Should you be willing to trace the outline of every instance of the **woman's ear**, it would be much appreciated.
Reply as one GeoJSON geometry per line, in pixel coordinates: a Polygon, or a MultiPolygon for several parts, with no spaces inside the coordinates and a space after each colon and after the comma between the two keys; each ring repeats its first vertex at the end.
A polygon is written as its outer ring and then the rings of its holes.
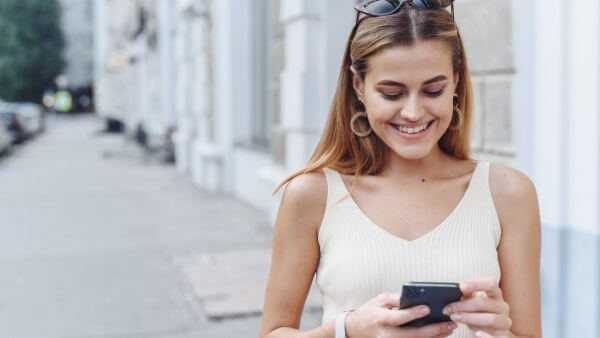
{"type": "Polygon", "coordinates": [[[352,80],[353,88],[357,97],[361,102],[364,101],[364,86],[362,81],[356,70],[353,66],[349,66],[352,73],[352,80]]]}

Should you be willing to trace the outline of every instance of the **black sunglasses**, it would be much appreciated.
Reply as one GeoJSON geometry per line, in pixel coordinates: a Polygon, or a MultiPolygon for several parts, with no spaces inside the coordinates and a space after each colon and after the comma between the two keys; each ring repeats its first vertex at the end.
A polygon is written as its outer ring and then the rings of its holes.
{"type": "Polygon", "coordinates": [[[451,5],[451,13],[454,20],[454,13],[453,4],[454,0],[363,0],[354,7],[359,12],[364,13],[370,16],[385,16],[393,14],[399,11],[405,4],[419,10],[434,10],[446,8],[451,5]]]}

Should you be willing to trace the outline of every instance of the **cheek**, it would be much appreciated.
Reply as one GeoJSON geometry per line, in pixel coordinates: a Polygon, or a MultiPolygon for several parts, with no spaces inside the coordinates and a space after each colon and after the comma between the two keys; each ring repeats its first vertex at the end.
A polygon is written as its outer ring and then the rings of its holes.
{"type": "MultiPolygon", "coordinates": [[[[367,107],[367,111],[369,115],[369,120],[373,123],[385,123],[394,119],[399,116],[401,108],[399,108],[397,103],[385,101],[383,98],[379,100],[372,100],[370,104],[367,107]]],[[[444,120],[445,119],[452,120],[453,110],[452,101],[447,102],[446,100],[439,100],[426,103],[422,107],[426,112],[427,115],[444,120]]]]}
{"type": "Polygon", "coordinates": [[[431,114],[441,119],[450,119],[452,118],[453,110],[452,101],[447,102],[446,100],[441,100],[438,102],[432,102],[427,108],[431,114]]]}
{"type": "Polygon", "coordinates": [[[371,120],[371,119],[375,122],[381,123],[391,119],[397,114],[399,113],[398,103],[393,101],[388,101],[382,98],[375,97],[370,100],[366,108],[371,120]]]}
{"type": "Polygon", "coordinates": [[[395,113],[393,110],[388,108],[387,110],[382,107],[379,109],[374,109],[370,111],[368,115],[369,122],[372,127],[375,131],[381,131],[386,128],[387,124],[394,119],[395,113]]]}
{"type": "Polygon", "coordinates": [[[447,119],[451,119],[453,114],[453,110],[452,106],[443,106],[438,110],[440,117],[446,118],[447,119]]]}

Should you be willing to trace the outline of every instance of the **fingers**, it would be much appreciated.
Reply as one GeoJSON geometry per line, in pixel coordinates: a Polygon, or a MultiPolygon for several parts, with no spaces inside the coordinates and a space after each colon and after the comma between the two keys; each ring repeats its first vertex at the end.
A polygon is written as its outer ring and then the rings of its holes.
{"type": "Polygon", "coordinates": [[[397,308],[399,307],[400,299],[400,294],[396,293],[382,293],[373,299],[373,300],[376,304],[375,305],[379,307],[388,308],[397,308]]]}
{"type": "Polygon", "coordinates": [[[475,337],[480,338],[495,338],[495,337],[485,332],[480,330],[481,331],[476,331],[475,336],[475,337]]]}
{"type": "Polygon", "coordinates": [[[396,310],[385,310],[384,314],[381,317],[382,322],[380,324],[391,326],[396,326],[396,327],[409,322],[416,319],[423,317],[429,314],[431,312],[427,306],[416,306],[411,308],[396,310]]]}
{"type": "Polygon", "coordinates": [[[499,330],[509,330],[512,325],[512,320],[508,316],[503,314],[489,313],[455,313],[450,316],[453,321],[471,326],[475,326],[489,328],[493,328],[499,330]]]}
{"type": "Polygon", "coordinates": [[[432,337],[435,338],[446,338],[452,335],[453,333],[454,332],[450,332],[442,334],[432,337]]]}
{"type": "Polygon", "coordinates": [[[489,312],[501,314],[509,314],[509,308],[508,304],[504,302],[499,300],[486,297],[471,297],[464,300],[447,305],[443,310],[443,314],[449,315],[453,313],[470,312],[489,312]]]}
{"type": "Polygon", "coordinates": [[[432,324],[417,328],[403,328],[399,329],[402,335],[398,334],[398,336],[407,337],[428,337],[446,337],[452,334],[457,327],[457,324],[452,322],[446,322],[440,323],[432,324]]]}
{"type": "Polygon", "coordinates": [[[498,285],[498,281],[492,278],[483,278],[481,279],[473,280],[461,283],[460,286],[461,290],[465,296],[469,296],[476,292],[480,291],[484,292],[489,296],[495,298],[501,298],[502,294],[501,290],[498,285]]]}

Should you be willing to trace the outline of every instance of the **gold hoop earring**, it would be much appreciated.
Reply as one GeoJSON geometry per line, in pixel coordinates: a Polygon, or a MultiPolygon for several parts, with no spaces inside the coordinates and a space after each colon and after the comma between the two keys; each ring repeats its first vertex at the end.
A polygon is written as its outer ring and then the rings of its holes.
{"type": "MultiPolygon", "coordinates": [[[[458,131],[460,130],[462,126],[463,120],[462,112],[457,102],[453,107],[453,117],[449,127],[450,130],[454,131],[458,131]],[[455,112],[457,116],[458,123],[457,123],[453,125],[452,122],[454,119],[455,112]]],[[[456,93],[453,97],[458,101],[458,96],[456,93]]]]}
{"type": "Polygon", "coordinates": [[[356,136],[360,137],[364,137],[368,136],[372,133],[372,129],[370,126],[368,130],[364,131],[360,131],[356,128],[355,123],[358,119],[362,117],[367,118],[367,116],[366,112],[358,112],[353,115],[350,122],[350,126],[352,131],[356,136]]]}

